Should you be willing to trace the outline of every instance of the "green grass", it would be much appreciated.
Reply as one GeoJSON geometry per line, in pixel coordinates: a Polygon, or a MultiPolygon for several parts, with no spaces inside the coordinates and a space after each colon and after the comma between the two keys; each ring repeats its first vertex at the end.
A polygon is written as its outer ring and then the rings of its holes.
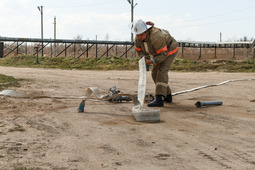
{"type": "Polygon", "coordinates": [[[20,125],[16,124],[14,128],[8,130],[8,132],[13,132],[18,131],[23,132],[26,130],[20,125]]]}
{"type": "Polygon", "coordinates": [[[138,61],[139,59],[120,58],[115,56],[103,58],[84,58],[78,59],[80,58],[66,57],[39,57],[39,64],[36,63],[36,57],[34,56],[11,56],[13,57],[8,57],[1,59],[0,60],[0,65],[3,66],[25,67],[42,68],[49,68],[70,69],[91,70],[130,70],[137,69],[138,67],[138,61]]]}
{"type": "Polygon", "coordinates": [[[202,61],[191,61],[184,59],[176,58],[171,68],[171,70],[180,71],[199,72],[204,71],[202,72],[209,71],[214,71],[233,72],[255,72],[255,61],[253,60],[242,61],[232,60],[222,60],[202,61]]]}
{"type": "MultiPolygon", "coordinates": [[[[11,56],[0,59],[0,65],[3,66],[26,67],[39,68],[51,68],[68,69],[91,70],[138,70],[138,62],[139,58],[121,58],[116,56],[100,58],[84,58],[78,59],[80,58],[66,57],[39,57],[39,64],[36,63],[36,56],[11,56]]],[[[204,60],[194,61],[188,60],[186,59],[176,58],[171,66],[171,70],[178,71],[200,72],[201,71],[214,71],[237,72],[255,72],[255,61],[253,60],[242,61],[232,60],[226,60],[202,61],[204,60]]]]}
{"type": "Polygon", "coordinates": [[[20,80],[16,79],[15,78],[11,76],[7,76],[2,74],[0,74],[0,91],[4,89],[7,89],[9,87],[19,87],[20,85],[19,81],[21,81],[21,78],[20,80]]]}
{"type": "MultiPolygon", "coordinates": [[[[24,67],[37,68],[50,68],[67,69],[90,70],[138,70],[138,64],[139,58],[121,58],[116,56],[100,58],[85,58],[61,57],[39,57],[39,64],[36,63],[36,56],[8,56],[0,59],[0,66],[24,67]]],[[[255,72],[255,61],[253,60],[242,61],[232,60],[225,60],[203,61],[201,60],[197,61],[193,61],[185,59],[176,58],[171,66],[171,70],[175,71],[198,72],[214,71],[233,72],[255,72]]],[[[12,87],[19,87],[21,79],[16,79],[13,77],[0,74],[0,91],[7,88],[12,87]]]]}
{"type": "Polygon", "coordinates": [[[14,167],[14,169],[12,170],[41,170],[41,168],[29,168],[21,166],[17,166],[19,167],[14,167]]]}

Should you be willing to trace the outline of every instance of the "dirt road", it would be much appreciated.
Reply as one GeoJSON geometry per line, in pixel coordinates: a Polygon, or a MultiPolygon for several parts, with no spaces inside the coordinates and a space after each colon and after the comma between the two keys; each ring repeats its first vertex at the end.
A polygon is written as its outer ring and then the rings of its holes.
{"type": "MultiPolygon", "coordinates": [[[[140,169],[153,170],[194,170],[198,169],[205,170],[234,169],[238,170],[255,169],[255,81],[239,81],[216,87],[212,87],[193,92],[175,96],[173,104],[165,104],[165,108],[160,108],[161,116],[161,123],[150,123],[136,122],[132,114],[132,102],[115,104],[104,101],[86,101],[85,113],[77,113],[80,99],[23,99],[0,96],[0,169],[26,168],[31,169],[62,169],[94,170],[101,169],[110,170],[114,169],[123,170],[136,170],[140,169]],[[214,101],[223,100],[223,106],[196,108],[194,104],[198,101],[214,101]]],[[[88,71],[43,69],[0,67],[0,73],[7,75],[32,80],[23,83],[21,87],[15,90],[22,90],[35,94],[51,96],[82,96],[87,88],[94,86],[99,88],[103,94],[111,93],[107,90],[114,85],[122,92],[136,94],[139,75],[138,71],[88,71]]],[[[173,92],[190,89],[204,85],[220,83],[226,80],[255,78],[255,73],[227,73],[217,72],[197,73],[169,72],[170,82],[173,92]]],[[[147,93],[154,93],[154,86],[149,74],[147,74],[147,93]]]]}

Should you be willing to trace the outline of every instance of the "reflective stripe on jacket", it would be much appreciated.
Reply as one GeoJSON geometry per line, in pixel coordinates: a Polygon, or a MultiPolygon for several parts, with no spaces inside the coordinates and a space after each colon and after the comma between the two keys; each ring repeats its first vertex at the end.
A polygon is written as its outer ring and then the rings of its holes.
{"type": "MultiPolygon", "coordinates": [[[[175,39],[171,36],[167,30],[160,29],[156,27],[153,27],[149,32],[147,35],[146,39],[144,41],[147,43],[149,52],[153,55],[153,60],[158,64],[164,61],[167,57],[168,56],[177,52],[178,50],[178,44],[175,39]]],[[[135,41],[135,48],[138,53],[139,56],[148,55],[146,52],[145,48],[144,43],[143,41],[140,41],[136,36],[135,41]]]]}

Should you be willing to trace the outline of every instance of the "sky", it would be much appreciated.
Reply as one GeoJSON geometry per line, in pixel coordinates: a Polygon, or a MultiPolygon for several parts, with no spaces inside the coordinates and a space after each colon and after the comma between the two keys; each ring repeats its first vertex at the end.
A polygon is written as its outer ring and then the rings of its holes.
{"type": "MultiPolygon", "coordinates": [[[[54,17],[56,17],[56,35],[57,39],[75,39],[79,37],[84,40],[97,40],[126,41],[131,41],[131,32],[128,26],[131,21],[131,6],[127,0],[0,0],[0,36],[5,37],[30,38],[41,38],[41,14],[37,6],[43,6],[43,30],[44,38],[50,39],[54,39],[54,17]]],[[[220,41],[220,32],[222,36],[222,41],[236,41],[245,36],[251,39],[255,37],[255,0],[216,0],[212,1],[206,0],[150,0],[133,0],[136,5],[134,8],[134,20],[141,19],[145,21],[151,21],[155,23],[155,27],[157,27],[169,30],[170,34],[177,40],[186,41],[197,41],[216,42],[220,41]]]]}

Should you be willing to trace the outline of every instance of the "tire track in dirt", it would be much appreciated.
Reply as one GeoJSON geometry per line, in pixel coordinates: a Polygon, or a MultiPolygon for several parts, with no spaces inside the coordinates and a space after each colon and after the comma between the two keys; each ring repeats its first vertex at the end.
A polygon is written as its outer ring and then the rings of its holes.
{"type": "MultiPolygon", "coordinates": [[[[3,138],[0,139],[0,156],[0,169],[12,169],[16,166],[31,169],[163,169],[208,169],[212,170],[225,169],[254,169],[255,145],[253,113],[254,109],[254,93],[255,89],[254,82],[241,82],[229,85],[176,96],[173,104],[166,104],[164,108],[160,108],[161,112],[161,122],[155,123],[136,122],[132,114],[132,103],[113,104],[105,102],[95,102],[87,101],[84,113],[77,113],[77,108],[80,102],[79,100],[26,99],[22,100],[0,97],[1,116],[0,125],[0,132],[3,138]],[[198,109],[194,106],[195,100],[213,100],[219,98],[224,101],[224,106],[198,109]],[[8,132],[9,129],[20,129],[25,128],[24,132],[18,131],[8,132]],[[243,91],[237,91],[239,87],[243,91]]],[[[32,82],[22,84],[21,89],[32,92],[42,92],[46,95],[63,96],[82,96],[86,88],[92,86],[99,87],[104,93],[108,93],[108,89],[114,85],[126,92],[136,93],[138,80],[138,71],[104,71],[35,69],[13,68],[0,67],[1,73],[19,78],[33,78],[32,82]]],[[[201,73],[188,73],[170,72],[171,84],[176,91],[192,88],[206,84],[221,82],[225,80],[254,77],[253,73],[218,73],[213,72],[201,73]]],[[[147,92],[154,93],[155,86],[148,73],[147,92]]]]}
{"type": "Polygon", "coordinates": [[[190,108],[182,108],[176,109],[171,107],[172,109],[170,114],[164,117],[165,122],[169,122],[171,128],[175,131],[179,131],[178,135],[174,137],[179,143],[183,143],[187,142],[191,145],[195,152],[199,160],[203,162],[203,159],[216,164],[220,167],[224,169],[231,169],[240,165],[244,163],[243,167],[249,168],[254,167],[254,162],[253,158],[255,157],[255,153],[248,153],[247,148],[251,148],[255,147],[254,136],[253,130],[251,129],[255,129],[254,120],[247,121],[236,117],[230,117],[227,115],[220,115],[216,114],[214,115],[205,111],[201,112],[191,113],[194,109],[190,108]],[[249,131],[242,131],[242,129],[246,129],[249,131]],[[222,133],[226,134],[223,138],[222,133]],[[246,137],[248,133],[250,136],[246,137]]]}

